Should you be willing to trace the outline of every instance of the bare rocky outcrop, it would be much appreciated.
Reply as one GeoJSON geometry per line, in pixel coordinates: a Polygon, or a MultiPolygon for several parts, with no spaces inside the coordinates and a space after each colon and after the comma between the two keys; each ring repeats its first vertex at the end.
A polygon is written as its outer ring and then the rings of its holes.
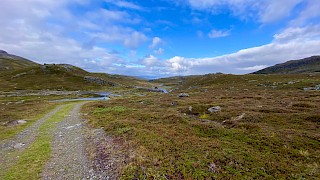
{"type": "Polygon", "coordinates": [[[105,85],[116,86],[116,84],[112,82],[107,81],[99,77],[87,76],[84,77],[84,78],[86,81],[100,85],[105,85]]]}

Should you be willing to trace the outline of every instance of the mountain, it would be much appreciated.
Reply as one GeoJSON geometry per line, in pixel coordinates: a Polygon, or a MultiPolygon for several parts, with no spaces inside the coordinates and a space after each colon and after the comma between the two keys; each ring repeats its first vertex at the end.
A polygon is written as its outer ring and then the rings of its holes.
{"type": "Polygon", "coordinates": [[[0,50],[0,72],[7,71],[17,70],[29,67],[37,66],[40,65],[36,63],[27,59],[17,56],[9,54],[6,51],[0,50]]]}
{"type": "Polygon", "coordinates": [[[320,72],[320,56],[314,56],[306,58],[299,60],[293,60],[285,62],[286,63],[279,64],[269,67],[266,68],[253,73],[251,74],[294,74],[309,73],[313,73],[320,72]]]}
{"type": "Polygon", "coordinates": [[[4,51],[0,51],[0,91],[27,90],[98,90],[115,87],[130,88],[130,87],[141,86],[148,83],[146,81],[132,77],[127,76],[104,74],[106,73],[91,73],[73,65],[65,64],[47,64],[41,65],[21,57],[9,54],[4,51]]]}

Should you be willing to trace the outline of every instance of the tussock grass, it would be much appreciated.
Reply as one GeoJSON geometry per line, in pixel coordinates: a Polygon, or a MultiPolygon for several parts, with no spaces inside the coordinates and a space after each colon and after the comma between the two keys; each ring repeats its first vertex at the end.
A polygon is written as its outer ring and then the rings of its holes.
{"type": "MultiPolygon", "coordinates": [[[[270,76],[262,75],[246,75],[242,76],[226,75],[207,75],[205,76],[193,76],[185,79],[177,78],[168,79],[168,84],[175,84],[178,89],[170,94],[156,94],[150,93],[144,97],[133,96],[129,99],[119,99],[106,102],[96,102],[86,105],[82,111],[89,112],[88,118],[91,125],[97,127],[104,127],[107,133],[123,140],[120,144],[126,147],[129,159],[122,169],[122,179],[204,179],[208,178],[227,179],[275,179],[319,178],[320,144],[319,118],[320,100],[319,92],[313,91],[302,91],[303,87],[315,84],[320,84],[320,78],[306,75],[274,75],[270,76]],[[220,106],[222,110],[216,113],[209,113],[207,109],[213,106],[220,106]],[[176,96],[180,93],[188,93],[191,97],[181,98],[176,96]],[[119,112],[118,107],[134,110],[119,112]],[[299,83],[287,85],[291,81],[299,81],[299,83]],[[239,119],[234,118],[244,114],[243,118],[239,119]],[[273,83],[276,87],[270,87],[273,83]],[[175,105],[170,104],[175,101],[175,105]]],[[[166,83],[165,79],[161,79],[161,83],[166,83]]]]}

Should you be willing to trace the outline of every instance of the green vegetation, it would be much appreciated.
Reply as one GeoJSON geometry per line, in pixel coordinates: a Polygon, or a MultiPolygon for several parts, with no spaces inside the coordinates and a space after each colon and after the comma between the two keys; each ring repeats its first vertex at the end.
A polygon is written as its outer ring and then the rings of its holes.
{"type": "Polygon", "coordinates": [[[15,71],[11,71],[5,72],[0,73],[0,91],[29,90],[66,90],[70,91],[85,90],[109,90],[126,89],[133,88],[133,86],[141,86],[150,85],[146,81],[138,79],[131,77],[116,75],[111,75],[99,73],[90,73],[83,70],[77,67],[69,65],[61,64],[56,65],[51,63],[50,65],[45,65],[26,68],[20,69],[15,71]],[[86,79],[86,77],[90,77],[91,79],[86,79]]]}
{"type": "Polygon", "coordinates": [[[0,50],[0,72],[3,71],[10,71],[17,70],[29,67],[38,66],[38,64],[29,60],[26,59],[18,56],[12,55],[9,54],[4,51],[0,50]]]}
{"type": "Polygon", "coordinates": [[[25,180],[34,179],[39,179],[44,165],[49,158],[50,157],[51,149],[52,134],[50,134],[55,127],[57,122],[59,122],[63,120],[65,116],[69,113],[74,106],[74,104],[68,104],[63,107],[59,112],[47,120],[44,124],[40,126],[38,138],[31,144],[31,146],[20,154],[19,155],[20,157],[18,162],[12,167],[10,169],[4,177],[4,179],[27,179],[25,180]]]}
{"type": "Polygon", "coordinates": [[[290,74],[309,73],[319,73],[320,71],[320,56],[311,56],[313,57],[305,58],[300,60],[296,60],[288,61],[284,63],[275,65],[275,66],[268,67],[264,69],[258,71],[253,74],[290,74]]]}
{"type": "Polygon", "coordinates": [[[22,131],[29,126],[34,122],[42,117],[57,106],[55,104],[37,100],[39,98],[31,98],[25,97],[22,99],[27,99],[22,101],[21,98],[4,98],[0,99],[0,133],[0,141],[6,139],[10,138],[22,131]],[[14,121],[23,119],[27,121],[27,123],[19,125],[13,125],[14,121]]]}
{"type": "Polygon", "coordinates": [[[90,124],[94,127],[104,127],[105,131],[116,138],[127,154],[127,163],[122,169],[122,179],[203,179],[211,177],[219,179],[248,179],[252,178],[273,179],[301,179],[320,178],[319,164],[320,158],[320,133],[319,129],[320,99],[319,91],[304,91],[303,87],[310,87],[320,84],[320,75],[314,75],[245,75],[241,76],[229,75],[216,75],[209,75],[180,78],[161,79],[161,84],[174,86],[177,90],[169,94],[150,93],[145,97],[133,96],[128,99],[120,98],[106,102],[92,102],[84,107],[83,112],[90,112],[88,118],[90,124]],[[222,111],[210,114],[207,109],[213,106],[220,106],[222,111]],[[178,93],[188,93],[191,97],[178,98],[178,93]]]}

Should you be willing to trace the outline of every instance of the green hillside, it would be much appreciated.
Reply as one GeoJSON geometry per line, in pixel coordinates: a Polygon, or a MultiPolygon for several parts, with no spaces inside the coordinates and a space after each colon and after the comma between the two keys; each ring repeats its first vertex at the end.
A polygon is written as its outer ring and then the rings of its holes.
{"type": "Polygon", "coordinates": [[[299,60],[293,60],[280,64],[263,69],[253,73],[254,74],[292,74],[309,73],[313,73],[320,72],[320,56],[313,56],[311,57],[306,58],[299,60]]]}
{"type": "Polygon", "coordinates": [[[0,72],[3,71],[10,71],[17,70],[25,68],[34,66],[38,66],[39,64],[36,63],[24,58],[17,56],[9,54],[7,52],[0,50],[0,72]]]}
{"type": "Polygon", "coordinates": [[[104,74],[102,73],[91,73],[86,71],[82,69],[71,65],[65,64],[44,64],[46,65],[41,65],[22,69],[14,71],[7,71],[0,74],[0,85],[1,83],[0,91],[25,90],[103,90],[101,89],[120,87],[118,88],[131,87],[138,85],[145,84],[145,81],[125,76],[104,74]]]}

